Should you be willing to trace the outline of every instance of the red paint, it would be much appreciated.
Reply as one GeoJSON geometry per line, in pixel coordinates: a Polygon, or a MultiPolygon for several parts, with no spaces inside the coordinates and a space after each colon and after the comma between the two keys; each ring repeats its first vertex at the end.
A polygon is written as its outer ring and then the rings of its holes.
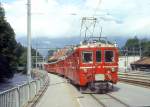
{"type": "Polygon", "coordinates": [[[111,46],[113,47],[91,47],[85,48],[79,47],[75,49],[72,53],[73,54],[68,55],[65,59],[61,60],[59,60],[56,62],[45,64],[45,68],[48,72],[53,73],[59,74],[64,76],[68,78],[74,82],[74,83],[79,85],[81,86],[85,86],[85,85],[93,80],[95,81],[95,74],[104,74],[105,76],[105,81],[112,82],[110,83],[116,84],[118,80],[118,51],[117,47],[113,46],[115,47],[111,46]],[[83,63],[82,60],[82,52],[85,51],[92,51],[93,53],[93,63],[83,63]],[[105,61],[105,52],[106,50],[110,50],[113,51],[114,55],[114,61],[110,63],[106,62],[105,61]],[[101,62],[96,62],[96,52],[97,50],[101,50],[101,62]],[[113,73],[112,68],[113,66],[114,71],[113,73]]]}

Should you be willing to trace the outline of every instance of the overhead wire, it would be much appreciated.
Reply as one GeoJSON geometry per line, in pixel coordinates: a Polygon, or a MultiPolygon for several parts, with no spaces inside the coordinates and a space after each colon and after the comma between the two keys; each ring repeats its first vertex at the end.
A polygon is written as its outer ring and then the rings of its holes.
{"type": "Polygon", "coordinates": [[[93,18],[96,14],[96,12],[97,12],[99,7],[102,2],[102,0],[98,0],[97,6],[96,7],[94,11],[93,18]]]}
{"type": "MultiPolygon", "coordinates": [[[[102,0],[98,0],[97,6],[96,7],[94,11],[93,17],[95,17],[98,10],[102,2],[102,0]]],[[[99,31],[100,35],[99,33],[100,38],[102,35],[102,25],[100,28],[100,33],[99,31]]],[[[94,32],[95,27],[95,25],[93,30],[94,32]]],[[[99,21],[96,22],[99,23],[99,21]]]]}
{"type": "MultiPolygon", "coordinates": [[[[95,18],[97,12],[100,5],[102,1],[103,0],[98,0],[97,5],[95,9],[93,11],[92,17],[88,18],[90,17],[85,18],[87,17],[83,18],[82,19],[80,33],[80,39],[82,35],[83,26],[85,23],[85,28],[86,28],[84,32],[85,33],[84,36],[85,36],[84,39],[86,39],[87,34],[86,36],[88,30],[91,34],[91,37],[94,36],[94,31],[97,24],[96,25],[97,21],[97,18],[95,18]],[[93,22],[88,26],[90,27],[86,27],[89,25],[86,25],[86,21],[89,20],[93,20],[93,22]],[[90,32],[89,28],[92,26],[93,25],[92,31],[90,32]]],[[[102,31],[102,30],[101,29],[101,31],[102,31]]]]}

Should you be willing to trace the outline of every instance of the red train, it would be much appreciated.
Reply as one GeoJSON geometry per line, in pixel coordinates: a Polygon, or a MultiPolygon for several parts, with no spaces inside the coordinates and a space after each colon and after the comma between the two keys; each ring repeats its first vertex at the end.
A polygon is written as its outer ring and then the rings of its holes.
{"type": "Polygon", "coordinates": [[[50,73],[54,73],[62,75],[65,77],[67,77],[72,83],[77,85],[81,87],[82,91],[84,89],[89,89],[93,91],[95,90],[108,89],[109,87],[109,83],[116,84],[118,80],[118,49],[116,45],[117,44],[104,43],[100,41],[95,41],[97,42],[89,42],[87,43],[85,42],[80,45],[77,46],[67,47],[63,49],[59,49],[58,51],[54,53],[54,55],[50,58],[49,63],[45,64],[45,69],[50,73]]]}

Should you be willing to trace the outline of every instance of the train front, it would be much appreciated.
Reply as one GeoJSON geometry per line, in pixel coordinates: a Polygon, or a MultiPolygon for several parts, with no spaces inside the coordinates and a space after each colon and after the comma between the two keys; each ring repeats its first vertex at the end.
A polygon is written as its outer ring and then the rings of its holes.
{"type": "Polygon", "coordinates": [[[116,45],[114,44],[105,44],[100,43],[96,44],[92,44],[82,45],[79,50],[80,60],[80,85],[83,86],[84,86],[83,89],[84,89],[85,86],[91,89],[92,90],[99,90],[103,89],[108,90],[110,87],[110,83],[112,87],[112,85],[117,83],[118,79],[118,49],[116,45]]]}

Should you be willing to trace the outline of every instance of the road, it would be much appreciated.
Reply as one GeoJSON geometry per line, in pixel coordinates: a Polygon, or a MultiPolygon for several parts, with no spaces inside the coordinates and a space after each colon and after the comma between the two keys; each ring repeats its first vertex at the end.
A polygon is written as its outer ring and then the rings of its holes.
{"type": "Polygon", "coordinates": [[[150,96],[150,89],[136,86],[124,83],[119,83],[116,85],[115,86],[113,91],[108,93],[109,94],[81,94],[77,89],[77,88],[72,85],[68,83],[67,83],[66,79],[63,78],[53,74],[49,74],[50,78],[50,84],[47,90],[43,96],[37,104],[36,107],[77,107],[127,107],[132,106],[130,107],[141,106],[150,106],[150,100],[149,102],[150,96]]]}

